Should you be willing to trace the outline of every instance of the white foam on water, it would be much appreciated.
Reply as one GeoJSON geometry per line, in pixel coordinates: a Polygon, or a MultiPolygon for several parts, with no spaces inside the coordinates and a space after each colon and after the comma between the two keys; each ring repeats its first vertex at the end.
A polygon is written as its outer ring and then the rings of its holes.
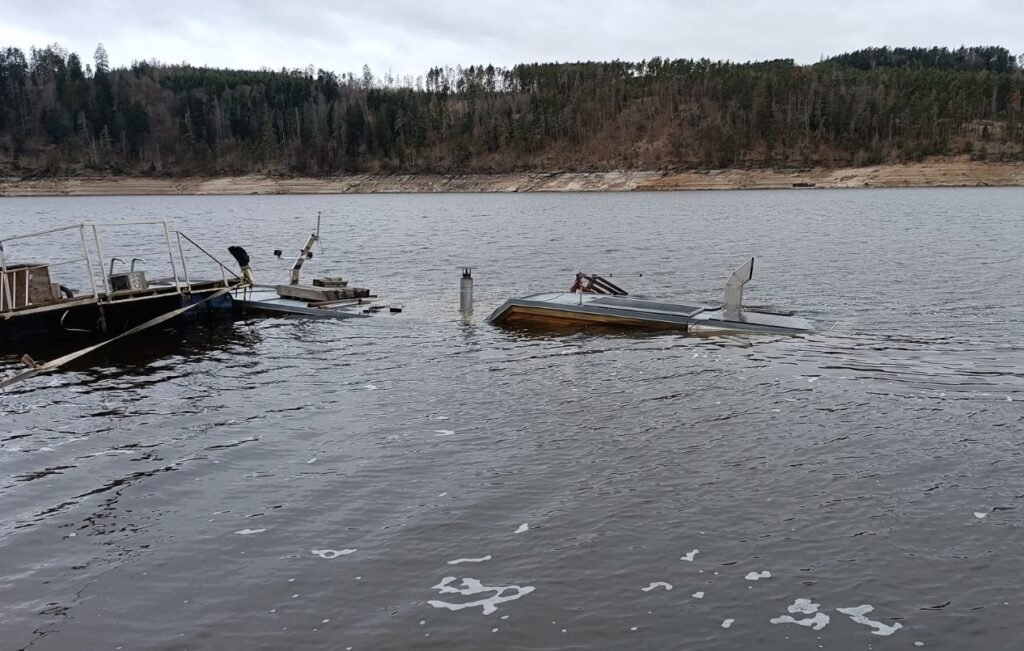
{"type": "Polygon", "coordinates": [[[312,554],[324,559],[332,559],[359,551],[356,549],[344,549],[340,550],[324,549],[322,550],[311,550],[312,554]]]}
{"type": "Polygon", "coordinates": [[[580,349],[577,347],[572,347],[565,349],[561,350],[558,354],[563,355],[571,354],[579,351],[580,349]]]}
{"type": "Polygon", "coordinates": [[[693,597],[697,599],[703,599],[705,594],[702,590],[692,594],[692,598],[693,597]]]}
{"type": "Polygon", "coordinates": [[[798,598],[787,609],[790,613],[813,614],[813,617],[798,620],[789,615],[785,615],[768,620],[773,624],[781,624],[790,623],[811,628],[816,631],[823,629],[830,622],[830,618],[826,613],[817,612],[821,604],[813,603],[808,599],[798,598]]]}
{"type": "Polygon", "coordinates": [[[258,529],[245,529],[236,531],[233,533],[240,535],[249,535],[266,532],[266,528],[260,528],[258,529]]]}
{"type": "Polygon", "coordinates": [[[482,614],[487,615],[496,611],[498,604],[516,600],[534,591],[536,587],[515,585],[490,587],[482,585],[479,580],[467,577],[461,580],[462,588],[454,587],[450,584],[455,581],[457,577],[444,577],[440,583],[432,588],[443,594],[459,594],[465,596],[470,596],[493,591],[493,596],[464,603],[452,603],[439,600],[428,600],[428,604],[436,608],[443,608],[454,611],[477,607],[482,607],[482,614]]]}
{"type": "Polygon", "coordinates": [[[746,575],[744,579],[751,581],[756,581],[762,579],[766,579],[771,578],[772,574],[768,571],[761,571],[759,572],[751,572],[746,575]]]}
{"type": "Polygon", "coordinates": [[[773,624],[779,624],[790,623],[811,628],[816,631],[821,630],[830,623],[830,617],[826,614],[818,612],[812,618],[808,618],[797,620],[787,614],[768,621],[773,624]]]}
{"type": "Polygon", "coordinates": [[[438,429],[440,430],[434,430],[435,434],[440,437],[447,436],[451,436],[455,434],[454,430],[438,429]]]}
{"type": "Polygon", "coordinates": [[[817,612],[821,604],[813,603],[808,599],[799,598],[791,605],[787,609],[790,613],[813,614],[817,612]]]}
{"type": "Polygon", "coordinates": [[[491,560],[493,556],[487,555],[482,557],[476,558],[461,558],[453,560],[446,562],[450,565],[455,565],[463,563],[479,563],[491,560]]]}
{"type": "Polygon", "coordinates": [[[901,623],[897,622],[891,625],[887,625],[881,622],[869,619],[865,616],[874,610],[873,606],[864,604],[858,606],[849,608],[836,608],[837,611],[850,617],[852,621],[873,628],[872,633],[876,635],[885,636],[891,635],[903,627],[901,623]]]}
{"type": "Polygon", "coordinates": [[[641,590],[648,593],[658,587],[662,587],[667,591],[673,590],[673,586],[669,583],[661,581],[651,583],[646,587],[641,590]]]}
{"type": "Polygon", "coordinates": [[[374,385],[372,384],[368,384],[363,387],[366,390],[375,390],[378,388],[374,385]]]}
{"type": "Polygon", "coordinates": [[[317,457],[314,457],[305,462],[308,464],[311,464],[315,463],[318,459],[317,457]]]}
{"type": "Polygon", "coordinates": [[[695,557],[699,551],[699,549],[694,549],[680,558],[680,560],[689,561],[693,561],[695,557]]]}
{"type": "Polygon", "coordinates": [[[450,419],[448,416],[436,416],[436,420],[442,421],[446,421],[450,419]]]}
{"type": "Polygon", "coordinates": [[[528,523],[523,523],[516,529],[514,533],[517,534],[522,533],[528,530],[529,528],[528,523]]]}
{"type": "Polygon", "coordinates": [[[735,619],[729,618],[730,619],[725,619],[721,624],[722,629],[727,629],[731,627],[731,626],[735,621],[735,619]]]}
{"type": "Polygon", "coordinates": [[[988,513],[986,512],[974,512],[973,514],[976,518],[981,519],[987,517],[988,513]]]}

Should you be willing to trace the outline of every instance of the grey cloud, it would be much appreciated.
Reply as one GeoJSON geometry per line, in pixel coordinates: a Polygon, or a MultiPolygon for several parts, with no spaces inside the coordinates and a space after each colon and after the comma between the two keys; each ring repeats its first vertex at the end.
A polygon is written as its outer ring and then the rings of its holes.
{"type": "Polygon", "coordinates": [[[375,2],[333,2],[318,0],[263,2],[181,0],[172,3],[92,0],[88,3],[8,0],[0,42],[25,48],[57,42],[89,59],[97,43],[103,41],[115,65],[146,58],[227,67],[304,67],[309,64],[341,72],[358,72],[365,62],[377,73],[421,74],[434,65],[513,64],[520,62],[629,59],[637,60],[654,56],[746,60],[788,57],[806,64],[828,55],[874,45],[921,45],[1000,44],[1020,53],[1024,5],[1013,0],[866,0],[858,1],[800,0],[646,0],[629,3],[622,0],[565,0],[561,2],[491,0],[432,2],[409,0],[379,0],[375,2]]]}

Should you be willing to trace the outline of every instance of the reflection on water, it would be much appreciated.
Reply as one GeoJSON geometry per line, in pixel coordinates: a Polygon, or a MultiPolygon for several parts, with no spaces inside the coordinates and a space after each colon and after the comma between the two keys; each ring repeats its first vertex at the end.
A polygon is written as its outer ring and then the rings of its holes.
{"type": "MultiPolygon", "coordinates": [[[[650,195],[279,197],[6,200],[12,227],[70,222],[101,213],[174,218],[200,241],[236,240],[252,253],[259,273],[272,274],[271,251],[302,237],[315,210],[325,210],[325,252],[310,262],[310,273],[339,273],[407,308],[400,316],[346,322],[258,319],[214,328],[139,337],[0,395],[0,647],[41,649],[516,648],[866,648],[873,643],[1012,649],[1021,635],[1015,614],[1020,546],[1024,296],[1005,292],[1001,280],[1021,273],[1017,190],[695,193],[650,195]],[[714,301],[733,263],[750,252],[762,257],[748,295],[839,323],[834,330],[805,337],[687,337],[676,334],[526,332],[491,328],[483,318],[508,297],[563,286],[575,270],[637,274],[628,289],[658,297],[714,301]],[[476,315],[465,322],[458,313],[458,267],[476,266],[476,315]],[[241,235],[230,229],[243,215],[250,227],[241,235]]],[[[0,361],[0,373],[18,368],[13,355],[0,361]]],[[[64,351],[27,349],[38,360],[64,351]]]]}

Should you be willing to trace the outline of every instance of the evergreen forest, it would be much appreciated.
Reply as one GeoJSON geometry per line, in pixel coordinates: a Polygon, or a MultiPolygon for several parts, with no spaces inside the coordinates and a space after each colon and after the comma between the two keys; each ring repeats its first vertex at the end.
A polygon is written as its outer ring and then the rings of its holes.
{"type": "Polygon", "coordinates": [[[788,59],[743,63],[689,59],[534,64],[432,68],[420,77],[377,76],[365,65],[359,74],[313,70],[235,70],[144,62],[114,69],[102,44],[85,63],[79,55],[55,45],[35,49],[0,48],[0,175],[19,177],[99,175],[215,176],[253,173],[318,176],[352,173],[501,173],[531,171],[681,170],[738,167],[750,168],[839,167],[918,161],[926,157],[965,155],[977,160],[1021,160],[1024,156],[1024,62],[1002,47],[920,48],[869,48],[801,66],[788,59]]]}

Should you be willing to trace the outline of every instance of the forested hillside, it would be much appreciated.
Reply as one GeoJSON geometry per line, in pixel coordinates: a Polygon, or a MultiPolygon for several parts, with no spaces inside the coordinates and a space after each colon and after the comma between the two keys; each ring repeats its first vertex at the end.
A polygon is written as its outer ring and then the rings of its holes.
{"type": "Polygon", "coordinates": [[[650,60],[432,69],[420,78],[378,78],[365,66],[360,76],[318,70],[244,71],[139,62],[128,68],[111,68],[102,45],[86,65],[77,54],[52,46],[26,53],[14,48],[0,49],[0,176],[125,174],[144,175],[302,174],[315,176],[354,172],[397,172],[478,173],[528,171],[758,167],[846,166],[918,160],[929,155],[969,154],[976,159],[1018,160],[1024,157],[1024,75],[1015,57],[1001,47],[868,49],[801,66],[787,59],[739,64],[704,60],[650,60]]]}

